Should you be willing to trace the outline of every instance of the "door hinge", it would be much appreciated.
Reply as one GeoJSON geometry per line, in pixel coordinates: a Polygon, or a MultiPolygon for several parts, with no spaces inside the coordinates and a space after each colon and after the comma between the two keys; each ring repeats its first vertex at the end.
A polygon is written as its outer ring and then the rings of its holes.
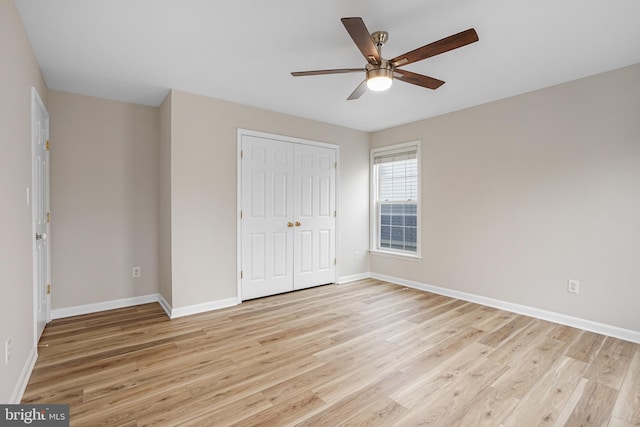
{"type": "Polygon", "coordinates": [[[337,169],[338,164],[336,161],[334,164],[334,168],[337,169]]]}
{"type": "Polygon", "coordinates": [[[47,212],[46,217],[46,223],[50,223],[50,212],[47,212]]]}
{"type": "Polygon", "coordinates": [[[337,265],[337,258],[334,258],[334,265],[337,265]]]}
{"type": "Polygon", "coordinates": [[[337,217],[337,210],[334,210],[334,217],[337,217]]]}
{"type": "Polygon", "coordinates": [[[48,295],[51,294],[51,284],[48,284],[47,287],[47,293],[48,295]]]}
{"type": "Polygon", "coordinates": [[[47,151],[50,150],[50,142],[48,139],[45,143],[45,148],[47,151]]]}
{"type": "Polygon", "coordinates": [[[243,150],[241,150],[240,153],[240,158],[243,159],[243,150]]]}
{"type": "Polygon", "coordinates": [[[240,274],[240,278],[243,279],[243,271],[241,271],[240,274]]]}
{"type": "Polygon", "coordinates": [[[243,212],[241,209],[240,214],[240,219],[243,219],[243,212]]]}

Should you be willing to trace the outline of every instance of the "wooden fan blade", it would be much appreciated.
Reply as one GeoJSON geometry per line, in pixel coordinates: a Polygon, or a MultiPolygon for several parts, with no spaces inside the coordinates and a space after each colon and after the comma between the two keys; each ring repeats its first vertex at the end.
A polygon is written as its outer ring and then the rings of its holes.
{"type": "Polygon", "coordinates": [[[350,73],[355,72],[362,72],[367,71],[363,68],[348,68],[346,69],[334,69],[322,70],[306,71],[292,72],[291,75],[296,77],[301,76],[323,75],[330,74],[350,73]]]}
{"type": "Polygon", "coordinates": [[[366,79],[351,93],[351,95],[346,99],[348,100],[352,100],[360,98],[366,91],[367,90],[366,79]]]}
{"type": "Polygon", "coordinates": [[[445,82],[438,79],[404,70],[398,69],[394,69],[394,78],[412,84],[424,87],[430,89],[436,89],[443,85],[445,82]]]}
{"type": "Polygon", "coordinates": [[[367,61],[372,64],[380,64],[380,55],[372,39],[369,31],[363,21],[360,17],[349,17],[347,18],[342,18],[341,20],[345,28],[367,61]]]}
{"type": "Polygon", "coordinates": [[[406,65],[430,57],[470,44],[479,40],[478,36],[475,30],[472,28],[426,45],[396,57],[389,61],[394,67],[406,65]]]}

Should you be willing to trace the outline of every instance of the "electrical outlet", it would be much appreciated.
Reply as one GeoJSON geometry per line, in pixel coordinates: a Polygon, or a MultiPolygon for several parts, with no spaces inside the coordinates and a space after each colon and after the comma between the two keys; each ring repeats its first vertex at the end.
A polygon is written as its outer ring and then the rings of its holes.
{"type": "Polygon", "coordinates": [[[577,294],[579,293],[579,281],[575,280],[568,280],[567,285],[567,292],[577,294]]]}
{"type": "Polygon", "coordinates": [[[11,340],[9,337],[5,342],[5,364],[9,364],[9,363],[11,359],[11,352],[12,348],[11,344],[11,340]]]}
{"type": "Polygon", "coordinates": [[[138,266],[134,267],[133,266],[132,275],[134,278],[138,278],[141,277],[141,268],[138,266]]]}

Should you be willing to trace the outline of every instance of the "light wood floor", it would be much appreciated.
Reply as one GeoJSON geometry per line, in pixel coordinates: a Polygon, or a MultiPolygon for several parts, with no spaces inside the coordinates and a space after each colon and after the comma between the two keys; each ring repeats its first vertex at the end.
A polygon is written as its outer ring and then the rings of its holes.
{"type": "Polygon", "coordinates": [[[71,426],[280,426],[295,425],[306,426],[456,426],[640,426],[640,345],[437,295],[370,280],[341,285],[332,285],[246,302],[236,307],[170,321],[157,303],[52,321],[44,332],[40,355],[22,402],[26,403],[70,403],[71,426]]]}

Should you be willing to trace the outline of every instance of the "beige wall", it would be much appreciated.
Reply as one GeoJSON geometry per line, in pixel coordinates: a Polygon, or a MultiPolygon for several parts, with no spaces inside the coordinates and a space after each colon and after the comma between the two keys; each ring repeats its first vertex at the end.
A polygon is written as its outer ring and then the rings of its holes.
{"type": "Polygon", "coordinates": [[[237,129],[241,128],[308,139],[340,145],[340,174],[338,271],[340,276],[344,276],[368,272],[368,256],[356,262],[352,254],[357,250],[364,254],[368,246],[368,153],[369,137],[367,133],[178,91],[172,91],[171,106],[172,111],[171,134],[171,207],[173,274],[173,308],[236,297],[236,222],[237,214],[236,195],[237,129]]]}
{"type": "Polygon", "coordinates": [[[32,185],[31,150],[31,87],[35,86],[46,105],[47,89],[13,0],[0,0],[0,255],[0,365],[0,403],[7,403],[12,398],[34,345],[33,277],[32,272],[32,218],[31,207],[26,202],[26,191],[32,185]],[[7,366],[4,362],[4,344],[9,337],[12,342],[12,358],[7,366]]]}
{"type": "Polygon", "coordinates": [[[30,89],[36,85],[51,114],[51,153],[53,309],[159,293],[175,308],[236,297],[236,129],[241,128],[340,144],[340,178],[338,275],[342,277],[374,272],[552,311],[639,331],[640,271],[637,267],[640,250],[640,167],[640,65],[372,134],[366,133],[173,90],[159,109],[47,90],[14,4],[12,0],[0,0],[0,241],[0,292],[7,297],[0,299],[0,357],[7,337],[12,339],[13,355],[9,366],[0,361],[0,402],[10,401],[34,347],[31,206],[26,205],[26,189],[31,186],[30,89]],[[422,139],[423,171],[422,261],[407,261],[375,255],[355,259],[355,251],[365,254],[368,247],[368,148],[416,139],[422,139]],[[566,279],[581,280],[581,293],[574,296],[566,292],[566,279]],[[131,267],[142,266],[142,278],[132,279],[131,267]]]}
{"type": "Polygon", "coordinates": [[[373,134],[372,147],[418,139],[422,140],[422,261],[406,261],[375,255],[371,259],[371,271],[378,273],[574,316],[640,332],[640,121],[640,64],[626,68],[373,134]],[[580,280],[580,293],[574,296],[566,291],[568,279],[580,280]]]}
{"type": "Polygon", "coordinates": [[[159,126],[158,109],[144,106],[55,91],[49,91],[49,110],[51,121],[51,195],[52,281],[53,285],[52,306],[56,309],[158,293],[158,167],[159,163],[158,130],[159,126]],[[140,266],[142,275],[133,279],[132,266],[140,266]]]}
{"type": "Polygon", "coordinates": [[[158,232],[159,254],[159,292],[168,304],[172,305],[172,263],[171,240],[171,132],[172,128],[171,123],[171,102],[172,96],[170,92],[159,108],[159,177],[158,181],[159,189],[158,212],[159,228],[158,232]]]}

